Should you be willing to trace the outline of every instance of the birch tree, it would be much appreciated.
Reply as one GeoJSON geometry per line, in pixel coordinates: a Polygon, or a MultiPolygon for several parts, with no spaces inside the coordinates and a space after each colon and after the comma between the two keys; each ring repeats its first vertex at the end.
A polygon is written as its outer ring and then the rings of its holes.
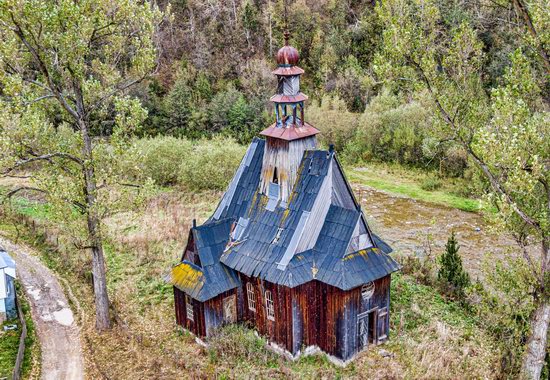
{"type": "Polygon", "coordinates": [[[7,195],[11,196],[22,190],[43,192],[60,221],[72,220],[81,227],[80,246],[91,253],[96,313],[96,329],[103,330],[110,328],[109,308],[103,243],[102,220],[123,205],[122,199],[127,187],[117,169],[117,158],[124,149],[123,138],[145,118],[146,113],[138,101],[127,96],[127,89],[146,78],[155,67],[157,58],[155,35],[163,13],[148,1],[122,0],[5,0],[0,3],[0,174],[7,176],[30,170],[30,184],[13,190],[7,195]],[[95,136],[106,124],[112,132],[109,144],[95,136]]]}
{"type": "MultiPolygon", "coordinates": [[[[540,255],[531,257],[526,249],[521,253],[537,283],[531,294],[535,307],[530,317],[530,335],[527,342],[521,371],[524,378],[535,379],[540,378],[547,350],[548,327],[550,322],[549,276],[550,264],[550,119],[543,89],[548,85],[547,55],[545,51],[550,17],[542,2],[535,6],[537,17],[528,17],[526,24],[531,33],[510,57],[510,63],[501,85],[489,90],[483,82],[483,70],[484,59],[483,46],[475,31],[466,23],[446,28],[436,4],[430,0],[390,0],[379,4],[376,9],[384,24],[384,41],[383,52],[377,56],[373,67],[380,77],[397,83],[396,88],[412,91],[426,91],[430,96],[434,114],[438,115],[436,133],[442,141],[451,141],[463,148],[491,186],[490,199],[498,209],[498,217],[502,225],[515,236],[521,248],[528,244],[538,244],[540,255]]],[[[513,6],[521,8],[519,13],[523,18],[528,10],[525,2],[513,0],[513,6]]]]}

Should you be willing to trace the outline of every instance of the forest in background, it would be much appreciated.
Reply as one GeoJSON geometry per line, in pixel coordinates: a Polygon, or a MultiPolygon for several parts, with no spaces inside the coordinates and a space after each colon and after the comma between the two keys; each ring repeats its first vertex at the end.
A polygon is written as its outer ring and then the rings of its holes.
{"type": "MultiPolygon", "coordinates": [[[[456,177],[469,176],[467,155],[456,143],[440,143],[434,133],[434,117],[426,90],[407,77],[391,78],[383,67],[385,61],[384,20],[374,1],[297,0],[291,3],[288,9],[288,27],[291,33],[290,43],[300,51],[300,66],[306,70],[301,89],[311,98],[306,107],[306,118],[322,131],[322,142],[326,145],[332,142],[348,162],[356,164],[365,161],[374,160],[439,170],[440,175],[456,177]]],[[[161,57],[154,77],[133,90],[148,111],[148,116],[141,131],[143,135],[171,135],[190,138],[208,137],[222,133],[245,143],[273,121],[274,116],[269,99],[275,90],[275,79],[271,72],[275,66],[274,55],[283,43],[284,1],[235,0],[222,2],[210,1],[178,0],[171,3],[172,20],[160,32],[161,57]]],[[[434,3],[439,12],[438,33],[443,40],[465,22],[473,28],[483,44],[482,87],[486,95],[503,82],[504,71],[511,66],[511,53],[522,47],[527,55],[537,55],[536,51],[525,49],[524,30],[511,2],[442,0],[434,3]]],[[[109,128],[102,125],[96,133],[109,134],[109,128]]],[[[544,80],[544,68],[535,64],[544,80]]]]}

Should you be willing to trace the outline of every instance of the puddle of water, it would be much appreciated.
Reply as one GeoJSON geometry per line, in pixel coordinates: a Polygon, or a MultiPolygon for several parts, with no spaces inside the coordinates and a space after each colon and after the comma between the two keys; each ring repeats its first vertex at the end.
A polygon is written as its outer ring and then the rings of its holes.
{"type": "Polygon", "coordinates": [[[63,325],[66,326],[71,326],[74,320],[73,314],[71,310],[67,308],[64,308],[60,310],[53,313],[53,317],[58,323],[63,325]]]}
{"type": "MultiPolygon", "coordinates": [[[[354,190],[371,227],[378,234],[396,250],[406,254],[420,253],[424,251],[427,233],[433,238],[432,253],[438,255],[444,251],[446,242],[452,231],[456,234],[460,247],[459,252],[467,269],[475,278],[480,276],[480,271],[484,256],[489,254],[497,259],[509,254],[519,254],[519,246],[509,235],[491,230],[488,224],[480,214],[467,212],[460,210],[407,198],[395,196],[375,190],[366,186],[355,185],[354,190]]],[[[530,247],[531,254],[537,255],[536,247],[530,247]]]]}

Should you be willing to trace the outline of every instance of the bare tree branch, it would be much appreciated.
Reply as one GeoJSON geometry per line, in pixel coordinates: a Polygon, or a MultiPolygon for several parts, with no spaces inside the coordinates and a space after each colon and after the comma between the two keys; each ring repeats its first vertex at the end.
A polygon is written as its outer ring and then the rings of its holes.
{"type": "Polygon", "coordinates": [[[8,192],[5,196],[6,199],[8,199],[12,197],[19,192],[24,191],[33,191],[43,193],[48,193],[45,190],[33,187],[26,186],[22,186],[8,192]]]}
{"type": "Polygon", "coordinates": [[[82,166],[83,166],[83,161],[77,157],[66,153],[58,152],[56,153],[47,154],[33,157],[16,162],[15,164],[1,172],[0,175],[6,175],[16,169],[26,165],[33,162],[40,161],[48,161],[52,158],[59,157],[68,159],[82,166]]]}
{"type": "Polygon", "coordinates": [[[56,97],[52,94],[47,94],[49,95],[44,95],[30,101],[24,103],[25,105],[29,105],[40,101],[46,99],[56,97]]]}
{"type": "Polygon", "coordinates": [[[88,114],[97,108],[101,106],[102,103],[111,97],[117,94],[118,93],[123,91],[134,85],[139,83],[145,79],[145,78],[149,75],[147,74],[143,76],[126,83],[127,84],[120,84],[117,86],[115,86],[115,89],[102,97],[92,105],[90,106],[88,110],[88,114]]]}

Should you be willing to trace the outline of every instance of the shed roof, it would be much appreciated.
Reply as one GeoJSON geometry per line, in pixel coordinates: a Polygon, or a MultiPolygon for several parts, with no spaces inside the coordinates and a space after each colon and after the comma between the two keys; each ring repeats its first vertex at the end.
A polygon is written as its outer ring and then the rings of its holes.
{"type": "Polygon", "coordinates": [[[6,274],[10,275],[11,277],[15,278],[15,272],[16,266],[15,262],[8,253],[4,250],[0,248],[0,269],[5,269],[6,274]]]}
{"type": "Polygon", "coordinates": [[[168,279],[169,282],[192,297],[202,302],[234,288],[240,286],[240,280],[234,271],[220,263],[220,257],[229,239],[231,229],[234,219],[228,218],[220,221],[216,221],[197,227],[191,229],[195,243],[195,248],[200,260],[200,266],[186,260],[173,267],[168,279]]]}

